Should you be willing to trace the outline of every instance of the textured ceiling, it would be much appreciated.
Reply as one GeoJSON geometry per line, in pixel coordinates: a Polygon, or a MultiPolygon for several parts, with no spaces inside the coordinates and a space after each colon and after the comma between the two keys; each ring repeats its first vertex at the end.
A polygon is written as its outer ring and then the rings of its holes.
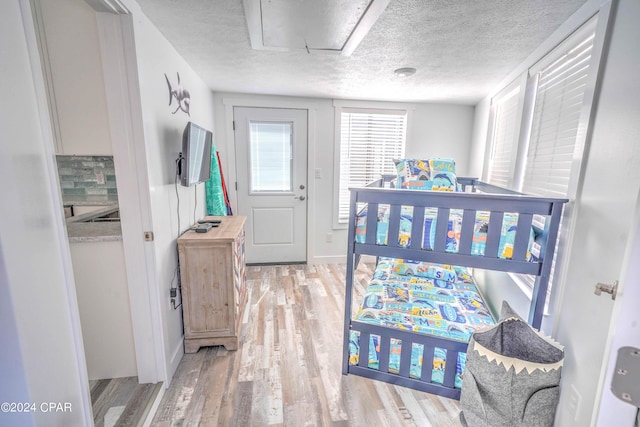
{"type": "MultiPolygon", "coordinates": [[[[446,102],[473,105],[486,95],[574,12],[583,4],[584,0],[392,0],[365,38],[350,57],[308,53],[303,50],[281,52],[252,50],[241,0],[137,0],[146,15],[209,86],[214,91],[351,99],[427,102],[446,102]],[[417,74],[407,78],[395,77],[393,70],[402,67],[416,67],[417,74]]],[[[320,0],[290,0],[297,2],[316,2],[320,0]]]]}

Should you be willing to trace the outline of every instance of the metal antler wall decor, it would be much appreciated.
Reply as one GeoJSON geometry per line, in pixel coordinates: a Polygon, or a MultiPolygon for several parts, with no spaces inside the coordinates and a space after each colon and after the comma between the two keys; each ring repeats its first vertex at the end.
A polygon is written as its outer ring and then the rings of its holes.
{"type": "Polygon", "coordinates": [[[164,74],[166,79],[169,91],[169,106],[171,106],[174,97],[178,105],[176,109],[171,113],[174,114],[179,110],[181,110],[190,116],[189,110],[190,104],[190,95],[189,91],[185,89],[181,86],[179,73],[177,71],[177,86],[174,90],[166,74],[164,74]]]}

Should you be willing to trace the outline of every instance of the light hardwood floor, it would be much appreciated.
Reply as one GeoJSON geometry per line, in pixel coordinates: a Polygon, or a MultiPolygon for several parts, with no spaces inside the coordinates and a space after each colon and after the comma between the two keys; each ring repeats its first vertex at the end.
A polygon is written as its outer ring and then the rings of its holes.
{"type": "Polygon", "coordinates": [[[94,422],[96,427],[131,426],[142,426],[160,389],[164,385],[160,384],[139,384],[137,376],[111,379],[95,380],[89,382],[94,422]]]}
{"type": "MultiPolygon", "coordinates": [[[[222,347],[209,347],[183,357],[169,389],[165,393],[152,423],[156,426],[264,426],[268,425],[307,426],[339,425],[344,426],[458,426],[459,405],[456,401],[352,375],[341,375],[345,265],[298,265],[247,267],[248,303],[245,312],[239,350],[227,351],[222,347]]],[[[372,265],[362,264],[357,271],[357,291],[362,292],[372,274],[372,265]]]]}

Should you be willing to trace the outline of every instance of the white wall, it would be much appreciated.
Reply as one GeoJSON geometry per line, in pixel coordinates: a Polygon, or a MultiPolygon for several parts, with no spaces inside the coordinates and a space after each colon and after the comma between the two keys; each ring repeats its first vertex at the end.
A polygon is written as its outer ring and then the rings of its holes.
{"type": "Polygon", "coordinates": [[[51,99],[57,111],[56,117],[59,128],[59,154],[78,155],[112,155],[106,102],[104,90],[104,83],[95,10],[82,0],[38,0],[35,5],[39,4],[43,19],[43,24],[48,52],[43,59],[49,66],[53,88],[51,99]]]}
{"type": "Polygon", "coordinates": [[[455,159],[457,175],[462,176],[474,176],[470,167],[473,163],[470,154],[474,117],[474,107],[470,106],[445,104],[414,104],[413,123],[410,124],[409,135],[405,154],[407,158],[414,157],[418,158],[425,157],[449,157],[455,159]]]}
{"type": "Polygon", "coordinates": [[[470,176],[483,178],[483,174],[487,135],[488,131],[488,123],[490,111],[490,97],[487,97],[475,106],[474,122],[471,149],[469,155],[470,159],[469,172],[470,176]]]}
{"type": "Polygon", "coordinates": [[[2,299],[3,330],[0,334],[0,345],[3,355],[0,361],[0,402],[38,402],[38,410],[41,402],[68,402],[72,411],[50,413],[39,410],[33,414],[20,415],[0,413],[0,425],[92,425],[89,394],[69,252],[64,225],[62,205],[55,169],[54,156],[39,59],[28,0],[11,0],[4,2],[0,20],[3,35],[0,39],[0,56],[4,59],[0,68],[0,93],[12,101],[0,103],[0,180],[3,184],[2,202],[0,206],[0,284],[2,299]]]}
{"type": "Polygon", "coordinates": [[[183,130],[188,122],[192,121],[214,132],[214,116],[213,95],[210,90],[156,28],[147,19],[136,4],[132,2],[126,6],[132,11],[134,29],[146,152],[149,177],[150,199],[154,238],[157,289],[160,303],[164,337],[165,357],[167,365],[167,379],[170,380],[183,354],[183,333],[181,308],[174,310],[170,305],[170,285],[177,286],[177,280],[173,281],[177,260],[176,240],[179,234],[205,214],[204,184],[189,188],[178,186],[176,197],[175,178],[175,161],[181,149],[183,130]],[[182,86],[191,93],[190,116],[181,111],[171,114],[176,108],[175,98],[169,107],[169,94],[165,72],[175,89],[177,82],[176,71],[180,74],[182,86]],[[180,210],[178,225],[178,195],[180,210]]]}
{"type": "MultiPolygon", "coordinates": [[[[236,168],[234,164],[234,146],[231,124],[232,118],[225,115],[225,101],[236,100],[245,106],[262,106],[285,107],[289,104],[314,109],[316,118],[315,135],[309,135],[314,145],[309,151],[308,166],[312,172],[320,168],[322,179],[315,178],[309,184],[308,244],[311,246],[309,263],[334,262],[344,262],[346,254],[347,228],[333,229],[334,171],[334,150],[335,110],[331,99],[268,96],[228,93],[215,93],[216,123],[214,137],[216,148],[220,152],[231,201],[235,207],[236,195],[234,187],[236,168]],[[328,233],[332,233],[332,243],[326,242],[328,233]]],[[[406,157],[426,157],[443,156],[455,158],[459,175],[468,175],[469,154],[472,135],[474,108],[470,106],[439,104],[410,104],[413,109],[407,132],[406,157]]],[[[393,108],[394,103],[385,103],[388,108],[393,108]]],[[[365,100],[358,104],[367,104],[365,100]]]]}
{"type": "MultiPolygon", "coordinates": [[[[0,401],[4,402],[19,401],[30,401],[29,385],[27,375],[23,361],[22,350],[20,344],[18,325],[9,288],[10,286],[3,252],[0,246],[0,322],[3,326],[3,331],[0,335],[0,345],[4,349],[0,354],[0,375],[3,379],[3,385],[0,389],[0,401]]],[[[33,414],[26,413],[21,416],[20,422],[24,425],[33,425],[33,414]]],[[[0,421],[10,416],[3,413],[0,417],[0,421]]]]}
{"type": "Polygon", "coordinates": [[[79,309],[88,375],[89,380],[128,377],[137,376],[136,358],[132,326],[131,311],[122,241],[82,242],[71,243],[70,247],[79,309]]]}
{"type": "MultiPolygon", "coordinates": [[[[613,301],[606,295],[598,297],[593,294],[596,282],[612,283],[621,276],[622,262],[640,185],[640,153],[637,142],[640,136],[640,96],[640,85],[637,78],[640,67],[636,53],[640,30],[635,23],[640,15],[639,4],[632,0],[621,0],[613,31],[608,59],[605,66],[591,140],[586,152],[583,183],[574,207],[577,215],[573,237],[568,243],[569,252],[565,254],[566,282],[554,284],[555,317],[543,319],[543,330],[553,332],[556,339],[565,346],[566,359],[562,374],[562,392],[556,423],[562,426],[586,426],[591,422],[613,301]],[[575,415],[570,404],[570,387],[575,387],[582,398],[575,415]]],[[[473,153],[484,153],[487,130],[489,96],[476,107],[473,153]]],[[[499,307],[499,299],[516,297],[520,306],[527,304],[521,292],[505,282],[490,298],[492,306],[499,307]]],[[[600,1],[589,1],[583,9],[597,10],[600,1]]],[[[505,84],[513,79],[507,78],[505,84]]]]}

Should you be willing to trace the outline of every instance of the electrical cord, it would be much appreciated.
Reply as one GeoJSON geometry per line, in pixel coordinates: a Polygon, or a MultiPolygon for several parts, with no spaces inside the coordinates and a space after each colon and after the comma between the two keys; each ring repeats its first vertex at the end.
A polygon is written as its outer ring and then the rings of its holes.
{"type": "Polygon", "coordinates": [[[177,235],[180,236],[180,199],[178,189],[178,182],[180,166],[180,162],[182,158],[182,154],[181,152],[179,156],[176,160],[176,171],[174,181],[174,185],[177,201],[177,213],[178,227],[178,231],[177,235]]]}
{"type": "Polygon", "coordinates": [[[193,220],[193,224],[197,223],[196,222],[197,203],[197,185],[194,185],[194,207],[193,220]]]}
{"type": "MultiPolygon", "coordinates": [[[[176,169],[175,174],[174,185],[177,201],[177,220],[178,224],[177,229],[177,236],[180,237],[181,235],[180,212],[180,199],[178,189],[178,182],[180,167],[180,162],[182,159],[182,152],[176,160],[176,169]]],[[[176,266],[173,273],[170,287],[171,291],[171,304],[174,311],[176,309],[182,305],[182,301],[176,307],[176,297],[173,291],[174,289],[181,291],[181,287],[179,283],[177,287],[174,287],[174,284],[177,278],[179,269],[179,258],[177,242],[176,243],[176,266]]]]}

